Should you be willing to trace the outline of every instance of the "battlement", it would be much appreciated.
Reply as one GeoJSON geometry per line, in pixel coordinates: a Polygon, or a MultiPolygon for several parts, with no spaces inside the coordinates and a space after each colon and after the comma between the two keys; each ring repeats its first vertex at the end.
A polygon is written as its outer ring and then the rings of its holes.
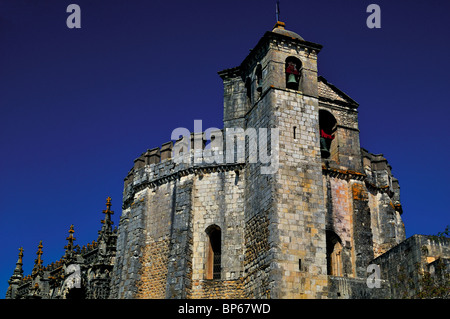
{"type": "Polygon", "coordinates": [[[415,234],[392,248],[382,255],[374,259],[371,263],[379,265],[381,273],[381,279],[390,281],[391,296],[394,298],[417,298],[417,294],[421,289],[423,284],[422,275],[425,271],[431,273],[431,277],[434,277],[433,282],[434,287],[437,287],[445,282],[445,278],[442,273],[439,274],[439,267],[444,267],[441,271],[448,272],[448,256],[450,256],[450,238],[426,235],[421,235],[415,234]],[[438,262],[442,262],[441,266],[438,262]],[[408,280],[404,280],[405,276],[408,280]]]}
{"type": "Polygon", "coordinates": [[[373,154],[369,152],[365,149],[361,147],[361,152],[362,158],[363,168],[366,175],[366,183],[369,188],[376,188],[382,190],[387,193],[393,198],[394,203],[396,210],[402,212],[400,201],[400,188],[398,180],[393,176],[392,172],[392,168],[388,161],[383,154],[373,154]]]}
{"type": "Polygon", "coordinates": [[[231,150],[233,154],[231,162],[227,155],[227,147],[224,139],[215,144],[215,138],[218,136],[223,136],[223,130],[218,130],[211,133],[211,140],[206,140],[206,132],[198,133],[191,133],[190,140],[183,138],[178,139],[175,143],[171,141],[163,144],[162,146],[147,150],[134,160],[134,166],[128,173],[124,181],[124,187],[123,206],[126,207],[132,202],[134,194],[138,191],[146,187],[153,188],[170,181],[191,174],[204,174],[212,172],[217,172],[235,170],[240,170],[244,167],[245,158],[239,154],[245,154],[245,136],[243,141],[235,143],[231,150]]]}

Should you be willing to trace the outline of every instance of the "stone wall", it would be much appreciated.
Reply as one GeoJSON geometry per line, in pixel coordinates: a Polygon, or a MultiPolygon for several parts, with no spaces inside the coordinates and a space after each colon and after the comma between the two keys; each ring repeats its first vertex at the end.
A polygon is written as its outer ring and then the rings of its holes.
{"type": "Polygon", "coordinates": [[[274,94],[277,108],[275,112],[280,130],[280,167],[276,175],[276,202],[275,233],[278,237],[280,248],[277,257],[277,263],[274,272],[277,273],[278,293],[274,298],[322,298],[327,296],[326,257],[325,215],[321,161],[319,148],[318,109],[317,99],[299,95],[295,92],[276,90],[274,94]],[[298,137],[294,139],[292,132],[293,125],[298,127],[298,137]]]}
{"type": "Polygon", "coordinates": [[[368,192],[363,182],[356,182],[352,184],[353,214],[353,223],[354,233],[355,253],[356,257],[355,262],[356,276],[360,278],[365,278],[367,273],[366,271],[370,261],[374,258],[373,247],[373,243],[371,225],[371,213],[368,202],[368,192]]]}
{"type": "Polygon", "coordinates": [[[352,205],[350,188],[350,184],[348,178],[344,178],[327,174],[326,169],[323,174],[324,200],[327,208],[326,221],[326,231],[335,233],[339,238],[343,249],[341,255],[343,275],[353,277],[356,275],[355,268],[354,240],[353,217],[351,213],[352,209],[352,205]]]}
{"type": "Polygon", "coordinates": [[[244,287],[243,278],[239,278],[234,280],[194,280],[192,293],[189,296],[189,298],[196,299],[242,299],[247,297],[244,287]]]}
{"type": "Polygon", "coordinates": [[[119,224],[119,229],[117,243],[117,251],[111,283],[112,287],[111,292],[111,298],[116,298],[125,299],[134,298],[138,292],[138,288],[140,280],[140,274],[142,265],[140,257],[142,256],[146,235],[146,231],[147,201],[146,203],[147,189],[136,194],[136,201],[129,207],[123,209],[119,224]]]}
{"type": "Polygon", "coordinates": [[[421,274],[424,270],[428,271],[428,265],[432,263],[439,258],[445,259],[450,257],[450,239],[446,238],[433,238],[432,236],[414,235],[373,260],[371,263],[379,265],[381,273],[381,279],[390,281],[391,294],[392,298],[411,298],[415,296],[420,289],[420,282],[421,274]]]}
{"type": "Polygon", "coordinates": [[[362,161],[364,166],[364,172],[366,176],[365,183],[369,193],[369,205],[371,212],[371,219],[374,250],[375,258],[406,239],[405,232],[405,227],[401,217],[403,212],[400,202],[400,194],[398,180],[393,177],[390,166],[382,154],[372,154],[361,148],[362,161]]]}
{"type": "MultiPolygon", "coordinates": [[[[255,298],[264,298],[271,294],[274,284],[274,280],[271,276],[271,264],[274,258],[274,250],[277,242],[273,234],[273,205],[274,201],[273,184],[273,174],[261,174],[261,169],[262,165],[259,160],[257,163],[248,164],[245,173],[245,206],[244,210],[245,232],[244,236],[245,240],[245,258],[244,262],[245,274],[245,287],[248,297],[255,298]]],[[[264,101],[271,98],[272,90],[269,90],[253,107],[250,111],[246,119],[247,127],[254,128],[270,128],[274,127],[271,104],[264,101]]],[[[270,140],[271,136],[269,130],[268,139],[270,140]]]]}
{"type": "Polygon", "coordinates": [[[138,289],[135,298],[158,299],[162,299],[166,297],[166,287],[168,275],[169,240],[167,237],[166,239],[162,239],[153,242],[149,242],[144,248],[141,260],[142,264],[140,280],[137,284],[138,289]]]}
{"type": "Polygon", "coordinates": [[[190,157],[190,162],[177,162],[174,157],[147,165],[135,165],[129,176],[124,188],[124,206],[119,228],[118,261],[114,271],[112,298],[184,298],[205,295],[214,295],[214,291],[223,291],[228,287],[243,287],[232,283],[238,280],[242,281],[244,256],[244,224],[243,220],[244,208],[244,172],[241,164],[194,162],[195,149],[178,155],[190,157]],[[222,232],[222,268],[221,275],[224,280],[230,281],[230,285],[209,283],[201,285],[201,291],[197,291],[199,282],[205,279],[206,250],[207,238],[205,230],[210,225],[218,225],[222,232]],[[210,293],[207,287],[213,287],[210,293]]]}
{"type": "MultiPolygon", "coordinates": [[[[172,195],[170,234],[168,269],[166,292],[166,298],[174,299],[175,298],[186,298],[188,292],[192,286],[192,260],[193,256],[192,245],[193,236],[192,231],[192,203],[194,176],[188,175],[175,180],[173,184],[172,195]]],[[[168,212],[162,211],[163,214],[168,212]]]]}
{"type": "Polygon", "coordinates": [[[360,282],[367,276],[366,268],[372,259],[400,242],[404,237],[404,227],[400,217],[399,188],[384,158],[360,150],[357,114],[358,104],[317,74],[317,55],[322,46],[268,31],[239,67],[219,72],[224,85],[224,138],[231,129],[240,128],[249,134],[237,138],[237,144],[228,150],[240,151],[244,148],[244,158],[235,157],[232,163],[226,163],[227,139],[219,153],[224,161],[219,164],[193,160],[202,149],[189,149],[189,145],[196,147],[205,145],[205,136],[201,133],[191,134],[191,140],[177,140],[172,150],[172,142],[146,152],[137,158],[125,181],[123,212],[119,228],[118,261],[114,271],[115,297],[125,298],[324,298],[341,293],[346,296],[362,296],[366,293],[360,282]],[[320,148],[319,109],[328,111],[336,120],[335,135],[330,158],[322,160],[320,148]],[[327,236],[334,233],[342,245],[342,274],[346,279],[329,279],[327,265],[327,236]],[[220,279],[209,279],[211,254],[207,230],[210,226],[220,230],[221,260],[220,279]],[[286,60],[293,57],[300,59],[302,65],[298,91],[286,88],[286,60]],[[278,165],[271,174],[262,174],[261,157],[254,164],[250,159],[263,148],[271,154],[278,152],[278,165]],[[259,129],[267,129],[267,141],[258,140],[258,150],[249,142],[260,134],[259,129]],[[272,142],[274,127],[279,131],[279,143],[272,142]]]}
{"type": "Polygon", "coordinates": [[[223,116],[224,128],[231,127],[243,127],[243,119],[248,109],[247,100],[247,94],[244,80],[242,78],[240,72],[240,68],[234,68],[221,71],[219,74],[223,80],[224,90],[224,107],[223,116]]]}
{"type": "Polygon", "coordinates": [[[245,278],[246,296],[249,298],[266,297],[270,296],[269,274],[270,266],[269,258],[270,248],[269,237],[270,239],[269,225],[270,219],[269,221],[268,210],[255,215],[246,222],[245,241],[245,278]]]}
{"type": "Polygon", "coordinates": [[[328,276],[329,288],[329,293],[328,297],[334,299],[390,299],[390,286],[389,281],[385,280],[381,280],[379,283],[381,288],[369,288],[366,282],[366,279],[356,278],[340,277],[328,276]]]}
{"type": "Polygon", "coordinates": [[[244,171],[229,171],[206,174],[194,179],[193,206],[193,248],[192,277],[194,284],[192,288],[192,297],[217,295],[217,291],[228,291],[223,297],[233,294],[243,294],[236,291],[231,293],[230,288],[243,289],[242,285],[233,284],[244,275],[244,211],[244,171]],[[221,279],[230,283],[229,285],[218,280],[206,280],[206,261],[208,240],[206,230],[213,225],[220,227],[221,233],[221,279]]]}

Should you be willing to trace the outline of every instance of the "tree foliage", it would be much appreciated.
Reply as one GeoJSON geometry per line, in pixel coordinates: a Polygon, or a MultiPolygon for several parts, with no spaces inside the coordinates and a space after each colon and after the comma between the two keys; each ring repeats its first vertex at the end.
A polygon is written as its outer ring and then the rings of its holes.
{"type": "MultiPolygon", "coordinates": [[[[447,266],[445,263],[443,258],[437,258],[433,263],[433,265],[430,265],[428,270],[419,270],[419,286],[416,290],[416,298],[425,299],[450,299],[450,274],[447,270],[447,266]]],[[[435,235],[430,236],[431,240],[450,239],[450,233],[449,226],[448,224],[443,232],[439,232],[435,235]]]]}

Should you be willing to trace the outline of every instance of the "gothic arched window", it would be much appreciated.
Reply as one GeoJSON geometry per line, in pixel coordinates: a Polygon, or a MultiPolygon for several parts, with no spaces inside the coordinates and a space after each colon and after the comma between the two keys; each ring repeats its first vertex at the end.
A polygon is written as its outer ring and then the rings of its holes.
{"type": "Polygon", "coordinates": [[[219,226],[215,225],[211,225],[206,229],[206,233],[208,237],[207,249],[206,256],[206,279],[221,279],[221,230],[219,226]]]}

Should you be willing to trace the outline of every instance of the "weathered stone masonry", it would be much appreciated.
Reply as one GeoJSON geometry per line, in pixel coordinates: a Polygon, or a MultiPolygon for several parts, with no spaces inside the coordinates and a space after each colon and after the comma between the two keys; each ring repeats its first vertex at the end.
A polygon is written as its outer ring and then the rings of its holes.
{"type": "MultiPolygon", "coordinates": [[[[249,163],[250,137],[245,138],[246,156],[242,162],[211,164],[194,161],[195,149],[184,149],[182,154],[172,151],[180,148],[182,141],[147,151],[139,158],[125,180],[124,207],[118,241],[118,261],[115,271],[116,279],[113,297],[124,298],[327,298],[339,285],[333,285],[334,277],[354,278],[361,283],[366,275],[366,266],[374,258],[405,238],[399,211],[400,203],[395,201],[396,185],[384,183],[385,179],[394,180],[386,165],[378,165],[385,159],[360,149],[356,102],[317,74],[317,55],[321,49],[320,45],[306,41],[293,32],[285,30],[283,23],[278,23],[272,32],[267,32],[239,67],[218,72],[224,83],[224,136],[228,128],[279,129],[279,145],[271,145],[270,130],[267,144],[270,152],[279,151],[279,166],[274,174],[261,174],[262,163],[249,163]],[[220,279],[210,279],[212,256],[208,226],[220,229],[220,279]],[[327,156],[323,156],[322,130],[332,137],[327,156]],[[286,61],[294,61],[297,78],[288,76],[285,70],[286,61]],[[383,230],[387,217],[394,219],[394,231],[383,230]],[[179,163],[171,156],[191,156],[190,163],[179,163]]],[[[193,134],[189,145],[194,146],[196,138],[205,147],[204,134],[193,134]]]]}
{"type": "Polygon", "coordinates": [[[65,260],[44,267],[39,256],[31,276],[23,276],[21,250],[6,298],[65,298],[74,297],[97,298],[397,298],[414,295],[417,290],[403,284],[402,276],[406,273],[413,286],[420,285],[420,271],[429,270],[444,278],[437,262],[449,268],[450,253],[448,240],[432,240],[428,237],[416,235],[406,240],[398,180],[393,177],[390,166],[383,154],[373,154],[360,147],[358,117],[358,103],[318,74],[318,55],[323,46],[305,40],[297,34],[285,29],[284,23],[278,21],[271,33],[267,31],[239,66],[218,72],[224,84],[224,100],[223,129],[216,131],[208,142],[205,132],[197,132],[146,151],[136,159],[124,182],[123,204],[118,231],[112,230],[108,200],[105,220],[97,242],[86,249],[73,249],[73,238],[69,238],[65,260]],[[79,265],[82,273],[81,288],[73,291],[67,287],[64,272],[71,263],[79,265]],[[370,263],[381,267],[380,288],[369,288],[366,280],[370,263]],[[206,149],[222,161],[213,162],[201,156],[206,149]],[[231,131],[236,133],[240,128],[244,134],[219,142],[231,131]],[[234,150],[234,160],[225,160],[234,150]],[[269,167],[274,170],[262,172],[269,167]]]}
{"type": "Polygon", "coordinates": [[[279,164],[274,174],[261,174],[261,167],[267,164],[249,162],[251,155],[250,135],[245,138],[245,158],[231,163],[194,162],[195,145],[206,145],[205,134],[191,134],[190,151],[183,140],[164,144],[141,155],[125,180],[124,207],[119,234],[114,298],[324,298],[337,295],[336,289],[343,286],[341,278],[355,278],[342,295],[356,295],[349,290],[360,291],[368,263],[377,255],[384,252],[404,239],[398,188],[383,155],[374,155],[360,148],[357,118],[357,103],[317,73],[317,55],[321,49],[320,45],[306,41],[295,33],[284,29],[284,23],[278,23],[272,32],[267,32],[240,66],[219,72],[224,84],[224,136],[229,128],[255,129],[264,128],[268,130],[267,144],[269,153],[279,151],[279,164]],[[211,252],[212,240],[208,231],[212,227],[220,231],[220,251],[211,252]],[[324,129],[332,139],[324,157],[322,134],[324,129]],[[271,128],[279,129],[279,145],[271,145],[271,128]],[[176,161],[176,156],[189,156],[189,163],[176,161]],[[289,62],[296,76],[287,73],[285,66],[289,62]],[[211,279],[213,261],[218,278],[211,279]],[[387,219],[391,224],[389,231],[385,226],[387,219]]]}

